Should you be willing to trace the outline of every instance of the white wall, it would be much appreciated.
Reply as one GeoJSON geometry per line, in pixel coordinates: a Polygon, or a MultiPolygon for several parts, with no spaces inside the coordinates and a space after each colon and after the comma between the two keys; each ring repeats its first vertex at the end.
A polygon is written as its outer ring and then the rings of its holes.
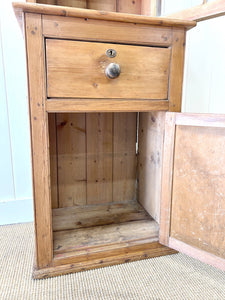
{"type": "Polygon", "coordinates": [[[24,42],[22,34],[13,12],[11,0],[1,0],[0,3],[0,133],[1,131],[0,145],[0,224],[6,224],[29,221],[33,220],[32,203],[32,190],[31,169],[30,146],[28,110],[27,94],[26,71],[26,66],[24,42]]]}
{"type": "MultiPolygon", "coordinates": [[[[225,16],[214,18],[214,19],[198,22],[197,26],[189,31],[187,34],[186,46],[185,65],[183,91],[183,99],[182,112],[189,112],[216,113],[225,113],[225,32],[225,16]]],[[[165,15],[173,13],[192,6],[201,4],[203,0],[162,0],[162,15],[165,15]]]]}

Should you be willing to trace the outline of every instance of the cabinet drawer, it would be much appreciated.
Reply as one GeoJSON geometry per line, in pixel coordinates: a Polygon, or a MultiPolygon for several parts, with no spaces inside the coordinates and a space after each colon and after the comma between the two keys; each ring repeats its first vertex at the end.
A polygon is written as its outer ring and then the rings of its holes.
{"type": "Polygon", "coordinates": [[[130,98],[135,99],[167,99],[168,83],[170,59],[170,48],[165,48],[125,45],[102,43],[52,39],[46,39],[46,46],[47,84],[47,96],[50,98],[122,98],[126,99],[130,98]],[[109,79],[105,73],[105,69],[111,63],[116,63],[120,65],[121,73],[116,79],[109,79]],[[106,55],[108,49],[114,49],[117,55],[113,58],[106,55]]]}

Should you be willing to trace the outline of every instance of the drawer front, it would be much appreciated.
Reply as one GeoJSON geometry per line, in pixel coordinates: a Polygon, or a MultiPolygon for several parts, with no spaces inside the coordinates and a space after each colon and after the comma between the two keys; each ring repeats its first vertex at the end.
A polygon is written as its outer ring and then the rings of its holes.
{"type": "Polygon", "coordinates": [[[97,98],[152,99],[167,99],[168,91],[168,84],[170,57],[171,48],[163,48],[123,45],[103,43],[72,41],[68,40],[46,39],[46,46],[47,82],[47,96],[51,98],[97,98]],[[114,79],[109,79],[104,72],[110,63],[114,63],[119,64],[121,72],[119,76],[114,79]],[[105,52],[109,49],[113,49],[117,52],[115,57],[108,57],[105,52]]]}

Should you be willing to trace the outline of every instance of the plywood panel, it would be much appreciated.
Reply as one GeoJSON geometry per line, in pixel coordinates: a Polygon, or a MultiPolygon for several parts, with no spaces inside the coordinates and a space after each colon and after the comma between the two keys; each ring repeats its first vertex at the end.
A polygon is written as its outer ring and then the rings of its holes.
{"type": "Polygon", "coordinates": [[[113,202],[132,200],[136,199],[136,168],[137,164],[136,155],[137,124],[137,113],[114,113],[113,132],[113,202]]]}
{"type": "Polygon", "coordinates": [[[113,153],[112,134],[112,113],[94,113],[86,115],[87,145],[87,203],[92,204],[108,202],[112,202],[112,157],[113,153]]]}
{"type": "MultiPolygon", "coordinates": [[[[125,45],[83,42],[64,40],[46,39],[47,75],[48,97],[97,98],[119,98],[150,99],[167,99],[168,93],[168,85],[170,54],[171,50],[168,48],[159,48],[125,45]],[[119,64],[121,69],[121,73],[118,78],[110,79],[105,75],[105,69],[112,62],[119,64]],[[106,51],[111,48],[115,49],[117,53],[116,57],[112,59],[106,56],[106,51]]],[[[170,93],[172,98],[172,90],[170,93]]]]}
{"type": "Polygon", "coordinates": [[[150,215],[159,223],[160,211],[161,189],[162,158],[164,137],[165,112],[151,112],[149,113],[139,113],[139,134],[138,139],[139,143],[138,158],[138,200],[143,206],[150,215]]]}
{"type": "Polygon", "coordinates": [[[171,236],[188,244],[221,257],[225,258],[224,248],[225,249],[224,231],[225,225],[225,183],[225,174],[224,170],[225,162],[224,150],[225,146],[225,128],[220,128],[181,126],[176,126],[176,134],[173,185],[171,227],[171,236]]]}
{"type": "Polygon", "coordinates": [[[59,202],[59,207],[64,207],[78,205],[86,205],[86,135],[85,114],[57,114],[57,137],[58,159],[58,180],[59,202]]]}

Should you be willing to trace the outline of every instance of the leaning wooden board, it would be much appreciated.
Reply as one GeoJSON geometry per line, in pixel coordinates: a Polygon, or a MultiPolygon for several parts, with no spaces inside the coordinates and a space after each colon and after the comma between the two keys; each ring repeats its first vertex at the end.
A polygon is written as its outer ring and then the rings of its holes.
{"type": "MultiPolygon", "coordinates": [[[[130,240],[125,242],[117,241],[113,250],[109,244],[101,255],[104,259],[99,259],[99,254],[93,253],[77,257],[74,252],[69,253],[65,252],[56,257],[53,251],[52,211],[51,207],[50,170],[58,167],[58,190],[63,190],[70,181],[68,170],[62,169],[59,173],[59,166],[64,168],[65,160],[75,163],[73,157],[77,151],[75,144],[70,151],[71,144],[67,146],[66,136],[77,135],[79,144],[83,143],[82,131],[84,126],[79,127],[69,115],[65,121],[57,115],[55,121],[51,119],[51,124],[56,124],[58,128],[52,131],[53,136],[50,140],[57,145],[57,138],[65,139],[64,145],[57,146],[60,156],[56,162],[52,159],[54,167],[50,169],[49,148],[48,113],[86,113],[90,111],[95,112],[92,116],[86,115],[85,128],[89,127],[93,136],[97,135],[102,144],[93,144],[97,142],[89,140],[86,130],[86,162],[94,172],[86,173],[84,177],[74,177],[73,184],[79,184],[83,181],[86,185],[87,197],[85,201],[89,199],[88,194],[104,195],[102,200],[106,201],[105,187],[109,179],[112,189],[114,185],[113,180],[123,173],[126,182],[130,181],[130,191],[133,191],[134,178],[131,170],[119,167],[118,162],[111,163],[120,173],[113,177],[108,166],[109,157],[104,158],[104,152],[120,153],[123,162],[129,164],[129,159],[123,157],[132,146],[132,161],[135,161],[135,147],[136,113],[133,114],[132,120],[124,116],[122,119],[116,116],[110,117],[105,121],[101,113],[105,111],[109,111],[109,117],[115,111],[124,113],[141,111],[162,110],[180,111],[184,52],[185,30],[194,26],[195,22],[189,22],[137,16],[128,14],[105,13],[71,8],[15,3],[14,8],[23,11],[25,18],[25,31],[27,50],[30,100],[31,124],[31,133],[33,157],[34,201],[36,240],[36,266],[34,272],[36,278],[56,275],[118,263],[171,253],[174,251],[157,243],[158,237],[153,241],[149,231],[149,239],[144,239],[137,245],[130,240]],[[80,94],[76,99],[73,92],[67,97],[62,93],[59,98],[54,94],[48,94],[48,86],[46,60],[46,41],[48,40],[78,40],[82,43],[87,42],[132,45],[128,47],[157,48],[163,52],[169,53],[169,67],[165,68],[163,76],[168,76],[167,91],[162,92],[161,97],[148,96],[148,92],[143,99],[143,91],[139,90],[133,99],[131,93],[119,101],[115,97],[102,99],[93,97],[83,99],[84,94],[80,94]],[[107,166],[104,174],[96,177],[98,170],[91,166],[100,158],[102,164],[107,166]],[[129,141],[125,141],[127,126],[133,127],[129,141]],[[118,132],[116,145],[110,137],[113,130],[118,132]],[[96,186],[88,193],[89,183],[96,186]],[[65,134],[56,131],[67,127],[65,134]],[[101,132],[103,128],[107,128],[107,133],[101,132]],[[88,118],[97,119],[88,123],[88,118]],[[92,160],[88,161],[89,152],[92,160]],[[67,158],[66,153],[71,153],[67,158]],[[106,150],[102,152],[103,146],[106,150]]],[[[134,12],[134,8],[128,0],[118,7],[124,12],[127,4],[127,11],[134,12]]],[[[61,202],[64,192],[60,192],[62,196],[58,197],[57,202],[61,202]]],[[[78,204],[81,199],[76,200],[72,199],[73,204],[78,204]]],[[[130,85],[134,82],[135,78],[131,77],[130,85]]],[[[113,193],[110,192],[110,202],[113,198],[113,193]]],[[[121,194],[115,197],[123,200],[121,194]]],[[[124,201],[128,197],[124,193],[124,201]]],[[[147,67],[143,63],[143,70],[147,67]]],[[[77,161],[78,168],[81,161],[77,161]]],[[[143,88],[140,84],[137,89],[143,88]]],[[[54,156],[55,151],[50,149],[54,156]]],[[[165,81],[159,84],[165,85],[165,81]]],[[[132,226],[132,220],[128,227],[132,226]]],[[[77,156],[82,160],[82,156],[77,156]]],[[[121,188],[117,186],[117,191],[121,188]]]]}

